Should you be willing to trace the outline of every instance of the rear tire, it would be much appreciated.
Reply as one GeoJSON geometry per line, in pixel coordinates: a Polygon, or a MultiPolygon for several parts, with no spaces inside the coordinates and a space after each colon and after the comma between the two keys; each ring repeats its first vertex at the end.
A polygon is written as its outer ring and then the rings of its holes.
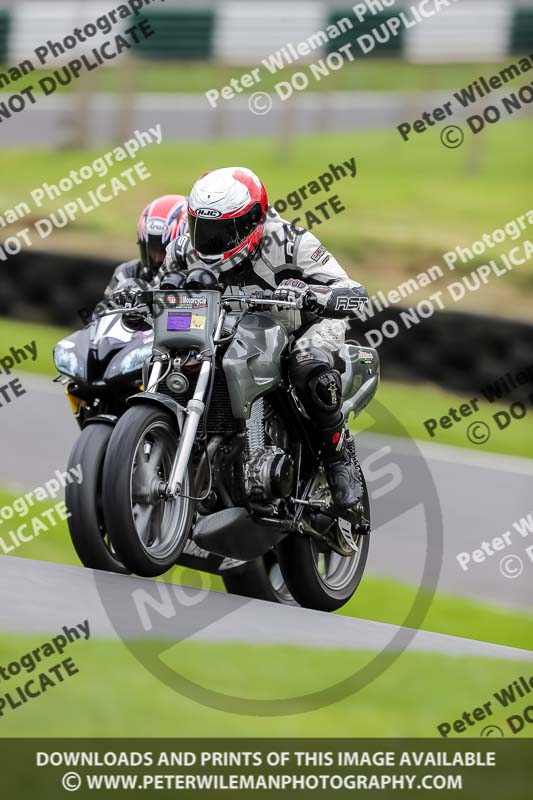
{"type": "Polygon", "coordinates": [[[165,409],[140,404],[128,410],[120,419],[109,442],[103,472],[103,507],[110,538],[121,559],[135,574],[145,577],[155,577],[163,574],[174,566],[188,540],[194,513],[194,502],[189,496],[193,491],[192,467],[189,461],[182,494],[174,500],[161,499],[157,491],[157,485],[168,480],[179,442],[177,422],[165,409]]]}
{"type": "Polygon", "coordinates": [[[68,524],[71,539],[79,559],[84,567],[123,574],[130,574],[129,570],[124,566],[115,553],[107,536],[102,507],[102,478],[105,455],[113,430],[111,425],[103,423],[93,423],[84,429],[73,447],[68,464],[69,471],[80,466],[82,470],[82,483],[69,483],[65,489],[65,502],[69,513],[68,524]]]}
{"type": "Polygon", "coordinates": [[[277,553],[273,550],[261,557],[223,575],[222,578],[227,592],[233,594],[275,603],[294,606],[298,605],[290,593],[284,580],[280,569],[277,553]]]}
{"type": "MultiPolygon", "coordinates": [[[[311,538],[293,533],[287,536],[278,546],[281,570],[289,591],[298,603],[304,607],[327,612],[338,610],[354,595],[361,581],[367,561],[369,546],[369,534],[357,534],[351,531],[359,549],[353,556],[343,557],[328,549],[322,549],[320,544],[311,538]]],[[[363,503],[366,517],[370,523],[369,499],[366,484],[363,477],[365,492],[363,503]]]]}

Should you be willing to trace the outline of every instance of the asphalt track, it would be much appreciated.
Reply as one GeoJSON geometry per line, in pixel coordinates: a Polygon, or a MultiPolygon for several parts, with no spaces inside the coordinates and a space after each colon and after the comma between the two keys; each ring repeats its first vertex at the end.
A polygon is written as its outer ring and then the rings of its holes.
{"type": "Polygon", "coordinates": [[[403,650],[410,634],[415,634],[408,646],[409,651],[444,654],[451,656],[476,656],[510,660],[533,661],[533,652],[423,631],[412,631],[392,625],[240,598],[227,594],[204,591],[200,602],[189,605],[169,620],[168,614],[150,614],[151,628],[143,631],[135,618],[131,598],[138,592],[155,590],[173,592],[176,587],[138,578],[131,578],[79,568],[5,556],[0,559],[0,631],[34,634],[56,634],[66,625],[73,626],[89,619],[91,637],[137,639],[142,635],[175,642],[183,641],[264,643],[321,648],[337,648],[362,651],[403,650]],[[112,609],[114,627],[108,615],[108,609],[112,609]]]}
{"type": "MultiPolygon", "coordinates": [[[[533,537],[522,539],[515,531],[512,546],[463,572],[457,561],[457,553],[477,549],[483,540],[489,540],[512,528],[511,524],[532,511],[531,482],[533,475],[533,461],[420,443],[417,450],[411,442],[393,437],[386,438],[364,433],[359,437],[359,451],[372,498],[373,530],[367,572],[412,584],[428,583],[423,574],[428,540],[434,566],[438,569],[438,545],[439,509],[435,507],[435,499],[440,502],[444,532],[443,552],[437,591],[473,598],[499,606],[533,611],[533,562],[525,552],[533,537]],[[500,569],[502,558],[509,555],[519,556],[523,564],[522,574],[506,578],[500,569]],[[382,496],[391,476],[379,476],[380,468],[390,469],[390,462],[400,479],[396,490],[382,496]],[[423,487],[417,494],[418,472],[422,481],[430,477],[430,492],[423,487]],[[432,495],[429,510],[422,505],[428,494],[432,495]],[[385,454],[381,459],[373,461],[379,453],[385,454]]],[[[7,487],[15,494],[41,485],[67,464],[69,453],[78,431],[61,386],[46,379],[19,373],[28,394],[0,410],[0,427],[4,455],[0,462],[0,486],[7,487]]],[[[23,548],[31,548],[31,541],[10,555],[24,555],[23,548]]],[[[8,523],[0,521],[0,536],[9,528],[8,523]]]]}

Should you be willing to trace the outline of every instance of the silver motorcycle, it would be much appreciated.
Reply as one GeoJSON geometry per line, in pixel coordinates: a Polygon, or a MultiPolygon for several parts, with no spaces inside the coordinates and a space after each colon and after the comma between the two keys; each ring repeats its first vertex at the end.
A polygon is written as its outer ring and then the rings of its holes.
{"type": "MultiPolygon", "coordinates": [[[[299,312],[296,303],[273,300],[270,293],[226,294],[210,280],[189,281],[182,275],[173,288],[171,281],[144,295],[135,312],[154,326],[153,351],[143,367],[144,390],[129,399],[130,409],[119,419],[109,441],[104,463],[102,499],[108,534],[118,557],[133,572],[142,576],[160,576],[188,552],[215,554],[232,568],[229,590],[253,597],[253,563],[270,564],[269,583],[279,602],[290,602],[325,611],[337,610],[355,593],[364,572],[369,547],[370,517],[368,493],[356,508],[340,512],[334,507],[322,464],[314,452],[309,434],[310,423],[289,380],[287,361],[292,345],[291,329],[271,311],[299,312]],[[239,567],[245,584],[239,592],[239,567]]],[[[379,380],[379,358],[375,350],[346,344],[341,352],[345,365],[343,375],[343,414],[360,413],[375,394],[379,380]]]]}

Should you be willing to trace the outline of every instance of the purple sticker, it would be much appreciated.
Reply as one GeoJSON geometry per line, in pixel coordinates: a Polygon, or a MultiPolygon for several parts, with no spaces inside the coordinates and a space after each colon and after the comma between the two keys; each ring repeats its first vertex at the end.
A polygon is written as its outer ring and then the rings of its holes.
{"type": "Polygon", "coordinates": [[[167,325],[167,331],[190,331],[192,314],[186,313],[172,312],[168,314],[167,325]]]}

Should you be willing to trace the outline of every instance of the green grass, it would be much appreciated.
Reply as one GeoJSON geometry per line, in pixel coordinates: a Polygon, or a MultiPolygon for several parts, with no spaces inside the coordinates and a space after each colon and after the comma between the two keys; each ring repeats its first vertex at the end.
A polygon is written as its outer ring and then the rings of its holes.
{"type": "Polygon", "coordinates": [[[391,415],[381,413],[370,405],[368,412],[364,412],[352,427],[356,430],[366,430],[388,436],[406,436],[406,431],[410,438],[426,442],[470,449],[481,454],[491,452],[531,459],[531,442],[533,438],[533,416],[532,409],[522,420],[513,420],[507,428],[500,431],[494,420],[495,413],[508,410],[511,401],[491,404],[483,399],[479,404],[479,412],[463,418],[447,430],[438,425],[432,437],[423,422],[449,415],[450,408],[457,408],[475,397],[480,400],[480,393],[473,392],[468,395],[459,395],[429,384],[415,382],[408,384],[390,382],[381,382],[376,398],[391,415]],[[485,422],[491,430],[490,440],[482,445],[476,445],[469,440],[467,433],[470,424],[478,421],[485,422]]]}
{"type": "MultiPolygon", "coordinates": [[[[370,685],[345,698],[335,694],[333,703],[321,708],[283,716],[256,716],[216,709],[194,701],[161,683],[119,642],[91,640],[74,644],[65,655],[73,658],[80,673],[20,708],[7,711],[0,721],[0,736],[90,737],[97,736],[163,737],[296,736],[437,737],[437,725],[457,718],[490,699],[493,693],[523,674],[529,677],[531,665],[474,658],[455,658],[423,654],[405,653],[370,685]]],[[[348,678],[370,662],[374,653],[275,646],[219,645],[183,642],[163,655],[163,660],[179,674],[206,689],[253,700],[289,699],[325,689],[348,678]]],[[[33,637],[3,636],[0,640],[0,663],[4,664],[40,645],[47,637],[42,635],[33,637]]],[[[149,658],[153,648],[160,650],[158,643],[137,644],[141,658],[149,658]]],[[[501,708],[488,721],[503,724],[508,712],[501,708]]],[[[479,736],[483,723],[471,728],[470,735],[479,736]]]]}
{"type": "MultiPolygon", "coordinates": [[[[35,340],[37,344],[37,357],[35,361],[31,361],[31,356],[20,365],[23,371],[27,373],[36,374],[53,377],[57,374],[53,361],[53,350],[58,341],[73,332],[68,330],[42,324],[23,322],[10,319],[0,319],[0,351],[3,356],[12,347],[23,350],[25,345],[35,340]]],[[[19,367],[15,366],[13,372],[18,373],[19,367]]]]}
{"type": "MultiPolygon", "coordinates": [[[[409,91],[459,89],[469,84],[480,75],[492,75],[510,62],[478,64],[473,63],[431,64],[418,65],[395,59],[360,58],[356,63],[345,63],[343,68],[312,84],[312,92],[343,91],[409,91]]],[[[202,94],[212,88],[220,89],[234,78],[238,80],[258,64],[244,66],[221,63],[195,62],[171,62],[157,63],[143,60],[125,59],[115,69],[100,69],[84,77],[84,84],[95,91],[116,92],[131,87],[140,92],[191,93],[202,94]]],[[[258,90],[273,91],[277,82],[289,80],[291,75],[308,67],[302,64],[286,68],[273,75],[259,63],[261,82],[243,90],[246,95],[258,90]]],[[[40,69],[30,74],[36,92],[41,91],[38,82],[41,78],[53,74],[53,70],[40,69]]],[[[68,87],[58,86],[60,92],[71,93],[79,88],[81,82],[73,82],[68,87]]],[[[315,61],[321,57],[318,52],[315,61]]],[[[3,65],[0,72],[6,71],[3,65]]]]}
{"type": "MultiPolygon", "coordinates": [[[[440,143],[437,127],[406,144],[394,130],[344,133],[325,133],[286,141],[276,136],[267,139],[223,140],[176,145],[168,143],[143,150],[140,155],[153,177],[110,202],[41,241],[35,232],[33,246],[128,259],[135,255],[134,228],[140,207],[156,195],[170,191],[186,193],[199,175],[207,170],[236,163],[245,164],[264,177],[273,202],[302,187],[328,169],[329,165],[355,157],[359,168],[356,180],[346,178],[337,183],[329,195],[337,193],[347,210],[312,229],[340,259],[351,275],[363,281],[372,294],[379,289],[389,291],[406,279],[440,263],[446,274],[421,293],[427,297],[485,261],[483,256],[451,273],[441,260],[444,253],[458,245],[465,247],[527,211],[531,204],[529,176],[533,162],[531,146],[531,122],[524,120],[491,126],[476,138],[469,137],[462,150],[448,151],[440,143]]],[[[60,151],[51,157],[49,151],[4,151],[0,156],[0,167],[5,178],[0,189],[0,209],[7,209],[29,197],[37,182],[53,183],[103,154],[104,148],[97,151],[60,151]]],[[[477,309],[502,315],[530,317],[533,260],[496,279],[456,304],[448,298],[448,307],[459,310],[477,309]]],[[[33,208],[30,218],[7,229],[11,234],[103,182],[98,178],[40,209],[33,208]]],[[[307,211],[327,197],[321,193],[303,204],[307,211]]],[[[490,251],[490,258],[506,251],[515,243],[507,242],[490,251]]],[[[132,162],[123,162],[114,169],[114,175],[132,162]]],[[[290,212],[285,216],[296,217],[300,212],[290,212]]]]}
{"type": "MultiPolygon", "coordinates": [[[[502,610],[485,603],[437,592],[432,599],[430,608],[422,626],[424,630],[473,639],[529,650],[533,650],[533,615],[523,612],[502,610]]],[[[365,576],[355,596],[340,612],[343,615],[375,620],[379,622],[403,623],[413,604],[417,589],[401,582],[372,576],[365,576]]]]}

